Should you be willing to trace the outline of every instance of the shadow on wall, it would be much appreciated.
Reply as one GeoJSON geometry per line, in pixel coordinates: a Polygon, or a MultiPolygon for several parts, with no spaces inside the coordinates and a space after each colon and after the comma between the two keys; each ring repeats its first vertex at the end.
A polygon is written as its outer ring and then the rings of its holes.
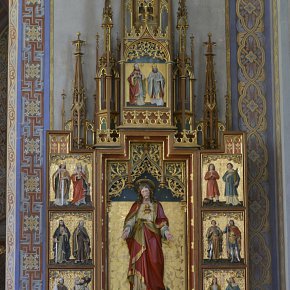
{"type": "Polygon", "coordinates": [[[5,250],[5,242],[0,242],[0,290],[5,290],[5,257],[6,259],[5,250]]]}

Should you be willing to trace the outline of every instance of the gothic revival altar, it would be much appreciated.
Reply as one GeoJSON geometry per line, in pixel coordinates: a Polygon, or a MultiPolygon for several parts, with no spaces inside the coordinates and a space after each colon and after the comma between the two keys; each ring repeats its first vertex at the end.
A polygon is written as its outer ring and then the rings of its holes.
{"type": "Polygon", "coordinates": [[[162,281],[164,290],[203,289],[249,289],[248,274],[248,230],[247,179],[245,134],[231,131],[231,107],[230,96],[226,95],[225,121],[219,121],[214,59],[215,55],[214,33],[206,36],[204,57],[206,61],[205,91],[203,98],[203,120],[197,120],[196,111],[202,109],[196,106],[195,86],[194,37],[187,36],[188,24],[186,2],[181,0],[177,12],[177,23],[172,23],[172,4],[170,0],[122,0],[122,12],[121,37],[113,47],[111,33],[114,25],[111,2],[106,0],[104,5],[102,26],[104,33],[104,51],[100,50],[99,35],[96,36],[96,47],[95,104],[87,104],[82,64],[84,42],[80,33],[73,42],[75,49],[75,77],[73,83],[73,97],[70,120],[62,119],[63,131],[49,131],[47,135],[47,253],[46,257],[48,289],[97,289],[120,290],[133,289],[138,290],[148,289],[152,275],[146,275],[147,271],[157,272],[144,262],[142,270],[138,269],[138,261],[150,250],[152,259],[161,260],[162,281]],[[140,220],[140,209],[135,211],[136,219],[132,225],[130,237],[142,250],[131,260],[128,249],[132,248],[122,235],[132,204],[140,208],[143,203],[138,201],[138,184],[141,180],[149,186],[153,196],[147,209],[156,215],[149,225],[145,223],[144,227],[154,232],[156,240],[162,241],[162,259],[144,242],[138,242],[136,226],[140,220]],[[155,205],[163,208],[166,218],[161,225],[156,221],[158,214],[153,211],[155,205]],[[87,116],[87,106],[95,106],[94,120],[89,120],[87,116]],[[165,232],[170,229],[173,239],[169,239],[165,232]],[[179,47],[174,47],[174,35],[179,47]],[[126,278],[133,276],[132,280],[126,278]]]}

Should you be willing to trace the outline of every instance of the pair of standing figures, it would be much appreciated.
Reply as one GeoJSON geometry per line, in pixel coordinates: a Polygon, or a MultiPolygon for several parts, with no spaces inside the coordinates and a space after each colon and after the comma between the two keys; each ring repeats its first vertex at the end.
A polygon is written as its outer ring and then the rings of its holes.
{"type": "MultiPolygon", "coordinates": [[[[227,280],[228,285],[227,286],[225,289],[226,290],[240,290],[240,288],[238,284],[236,283],[234,278],[232,277],[230,277],[229,280],[227,280]]],[[[209,290],[222,290],[222,289],[219,283],[218,284],[218,279],[215,277],[213,277],[211,285],[206,289],[209,290]]]]}
{"type": "MultiPolygon", "coordinates": [[[[53,240],[54,262],[57,263],[65,263],[69,261],[71,254],[70,238],[71,236],[69,229],[66,226],[63,220],[60,220],[58,228],[54,231],[53,240]]],[[[89,259],[91,250],[90,245],[90,238],[86,229],[84,225],[84,221],[82,219],[76,228],[73,233],[72,251],[75,259],[75,263],[86,263],[89,259]]]]}
{"type": "Polygon", "coordinates": [[[232,262],[241,262],[240,250],[241,252],[241,232],[235,224],[234,220],[230,220],[223,232],[219,227],[218,227],[215,220],[211,220],[211,227],[209,227],[207,231],[206,236],[208,243],[208,258],[211,260],[217,260],[221,258],[223,249],[223,234],[226,234],[226,244],[228,259],[232,262]]]}
{"type": "MultiPolygon", "coordinates": [[[[85,277],[79,278],[80,277],[75,278],[74,283],[74,287],[71,289],[74,290],[89,290],[89,286],[88,286],[91,281],[91,278],[86,276],[85,277]]],[[[56,282],[56,283],[54,286],[53,290],[69,290],[69,289],[65,284],[64,278],[60,277],[56,282]]]]}
{"type": "MultiPolygon", "coordinates": [[[[233,164],[228,162],[227,166],[227,170],[224,174],[222,178],[225,183],[225,189],[226,205],[240,205],[240,202],[238,198],[238,193],[237,189],[240,181],[240,177],[237,168],[235,171],[233,168],[233,164]]],[[[220,177],[218,173],[215,169],[215,164],[209,164],[208,169],[205,175],[204,179],[207,180],[207,189],[206,194],[208,201],[209,199],[209,204],[213,204],[214,198],[218,204],[219,200],[220,193],[217,181],[220,177]]]]}
{"type": "Polygon", "coordinates": [[[138,63],[134,63],[134,68],[132,72],[128,77],[129,87],[129,105],[145,106],[146,86],[146,79],[147,81],[147,91],[150,97],[151,101],[151,105],[158,106],[164,106],[165,84],[165,78],[158,69],[156,65],[153,65],[152,70],[148,77],[146,78],[141,71],[138,63]]]}
{"type": "Polygon", "coordinates": [[[87,178],[83,168],[81,164],[77,164],[74,172],[71,176],[67,170],[65,164],[60,164],[59,167],[52,177],[53,181],[53,188],[55,193],[55,197],[54,204],[58,206],[69,205],[69,194],[71,181],[73,184],[73,194],[71,204],[78,206],[82,204],[87,204],[89,201],[90,186],[87,180],[87,178]]]}

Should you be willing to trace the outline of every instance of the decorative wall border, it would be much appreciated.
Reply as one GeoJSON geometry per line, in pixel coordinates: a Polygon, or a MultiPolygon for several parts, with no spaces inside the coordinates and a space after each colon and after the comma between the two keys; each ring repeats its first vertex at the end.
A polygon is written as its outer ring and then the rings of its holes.
{"type": "MultiPolygon", "coordinates": [[[[272,268],[273,258],[276,253],[273,253],[273,242],[275,239],[275,234],[271,237],[270,225],[275,214],[269,210],[276,211],[274,202],[270,209],[270,203],[269,160],[273,158],[271,150],[269,147],[272,141],[270,134],[272,121],[269,117],[268,98],[272,97],[272,91],[267,91],[269,88],[267,84],[268,78],[271,85],[272,77],[267,68],[266,59],[268,53],[273,53],[267,50],[267,44],[265,40],[266,32],[265,26],[266,16],[266,5],[269,5],[268,1],[258,0],[251,1],[247,0],[236,0],[236,10],[238,78],[238,93],[239,129],[247,132],[248,162],[249,173],[248,176],[250,229],[250,281],[251,289],[272,289],[274,279],[273,278],[272,268]]],[[[270,183],[275,184],[275,179],[270,183]]]]}
{"type": "Polygon", "coordinates": [[[9,10],[9,61],[8,102],[7,173],[7,226],[6,289],[45,289],[45,276],[44,271],[45,261],[44,257],[45,253],[45,214],[43,210],[45,206],[44,194],[46,186],[45,181],[45,130],[49,128],[49,114],[45,108],[49,108],[49,16],[49,0],[11,0],[9,10]]]}
{"type": "Polygon", "coordinates": [[[7,131],[7,178],[7,193],[6,216],[6,290],[14,290],[16,268],[15,264],[16,260],[16,181],[16,162],[17,154],[16,156],[17,124],[17,90],[18,86],[17,82],[18,68],[18,11],[18,0],[9,1],[9,22],[8,61],[8,95],[7,106],[8,110],[7,131]]]}
{"type": "MultiPolygon", "coordinates": [[[[7,154],[6,150],[7,138],[6,139],[7,131],[7,91],[8,63],[8,22],[6,27],[0,27],[0,109],[1,113],[0,114],[0,171],[0,223],[5,224],[4,220],[6,219],[6,182],[7,184],[6,176],[6,172],[7,154]]],[[[8,14],[7,17],[8,20],[8,14]]]]}
{"type": "Polygon", "coordinates": [[[19,229],[20,259],[19,289],[43,289],[45,286],[45,243],[46,235],[45,214],[44,210],[45,206],[46,179],[45,174],[45,165],[46,137],[45,130],[49,128],[49,114],[47,108],[49,108],[49,15],[50,1],[46,0],[24,0],[22,4],[21,25],[22,38],[21,71],[21,97],[19,107],[21,110],[19,115],[21,119],[21,127],[19,132],[20,140],[20,186],[19,191],[21,198],[19,222],[21,226],[19,229]]]}
{"type": "Polygon", "coordinates": [[[272,0],[272,10],[273,32],[273,55],[274,75],[273,73],[274,82],[273,86],[274,88],[274,92],[275,128],[276,126],[275,134],[276,144],[275,149],[276,161],[275,163],[276,177],[277,207],[278,211],[278,234],[279,238],[278,242],[279,254],[279,264],[280,268],[279,275],[280,285],[280,289],[287,289],[286,280],[285,244],[284,223],[284,203],[283,180],[282,174],[278,174],[283,172],[283,164],[284,162],[282,156],[282,143],[281,106],[280,83],[279,53],[279,43],[281,43],[279,40],[279,29],[278,22],[279,24],[278,11],[278,0],[272,0]]]}

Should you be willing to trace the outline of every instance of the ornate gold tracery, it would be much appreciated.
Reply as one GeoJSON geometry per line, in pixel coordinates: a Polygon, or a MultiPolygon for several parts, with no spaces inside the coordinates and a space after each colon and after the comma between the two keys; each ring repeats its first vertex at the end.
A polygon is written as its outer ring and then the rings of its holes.
{"type": "Polygon", "coordinates": [[[130,60],[138,59],[144,56],[147,56],[157,60],[158,59],[162,61],[169,61],[170,59],[170,55],[167,49],[159,42],[152,39],[147,38],[143,38],[134,42],[128,46],[125,52],[125,59],[130,60]]]}
{"type": "Polygon", "coordinates": [[[120,196],[122,190],[133,185],[137,179],[146,174],[150,175],[156,179],[160,186],[169,188],[174,196],[183,199],[181,200],[186,200],[186,192],[185,161],[163,161],[163,143],[132,143],[130,147],[130,161],[108,161],[108,192],[110,198],[120,196]]]}
{"type": "Polygon", "coordinates": [[[119,196],[122,191],[126,186],[128,181],[128,163],[126,162],[109,162],[108,165],[108,172],[111,172],[108,176],[108,194],[110,198],[119,196]]]}

